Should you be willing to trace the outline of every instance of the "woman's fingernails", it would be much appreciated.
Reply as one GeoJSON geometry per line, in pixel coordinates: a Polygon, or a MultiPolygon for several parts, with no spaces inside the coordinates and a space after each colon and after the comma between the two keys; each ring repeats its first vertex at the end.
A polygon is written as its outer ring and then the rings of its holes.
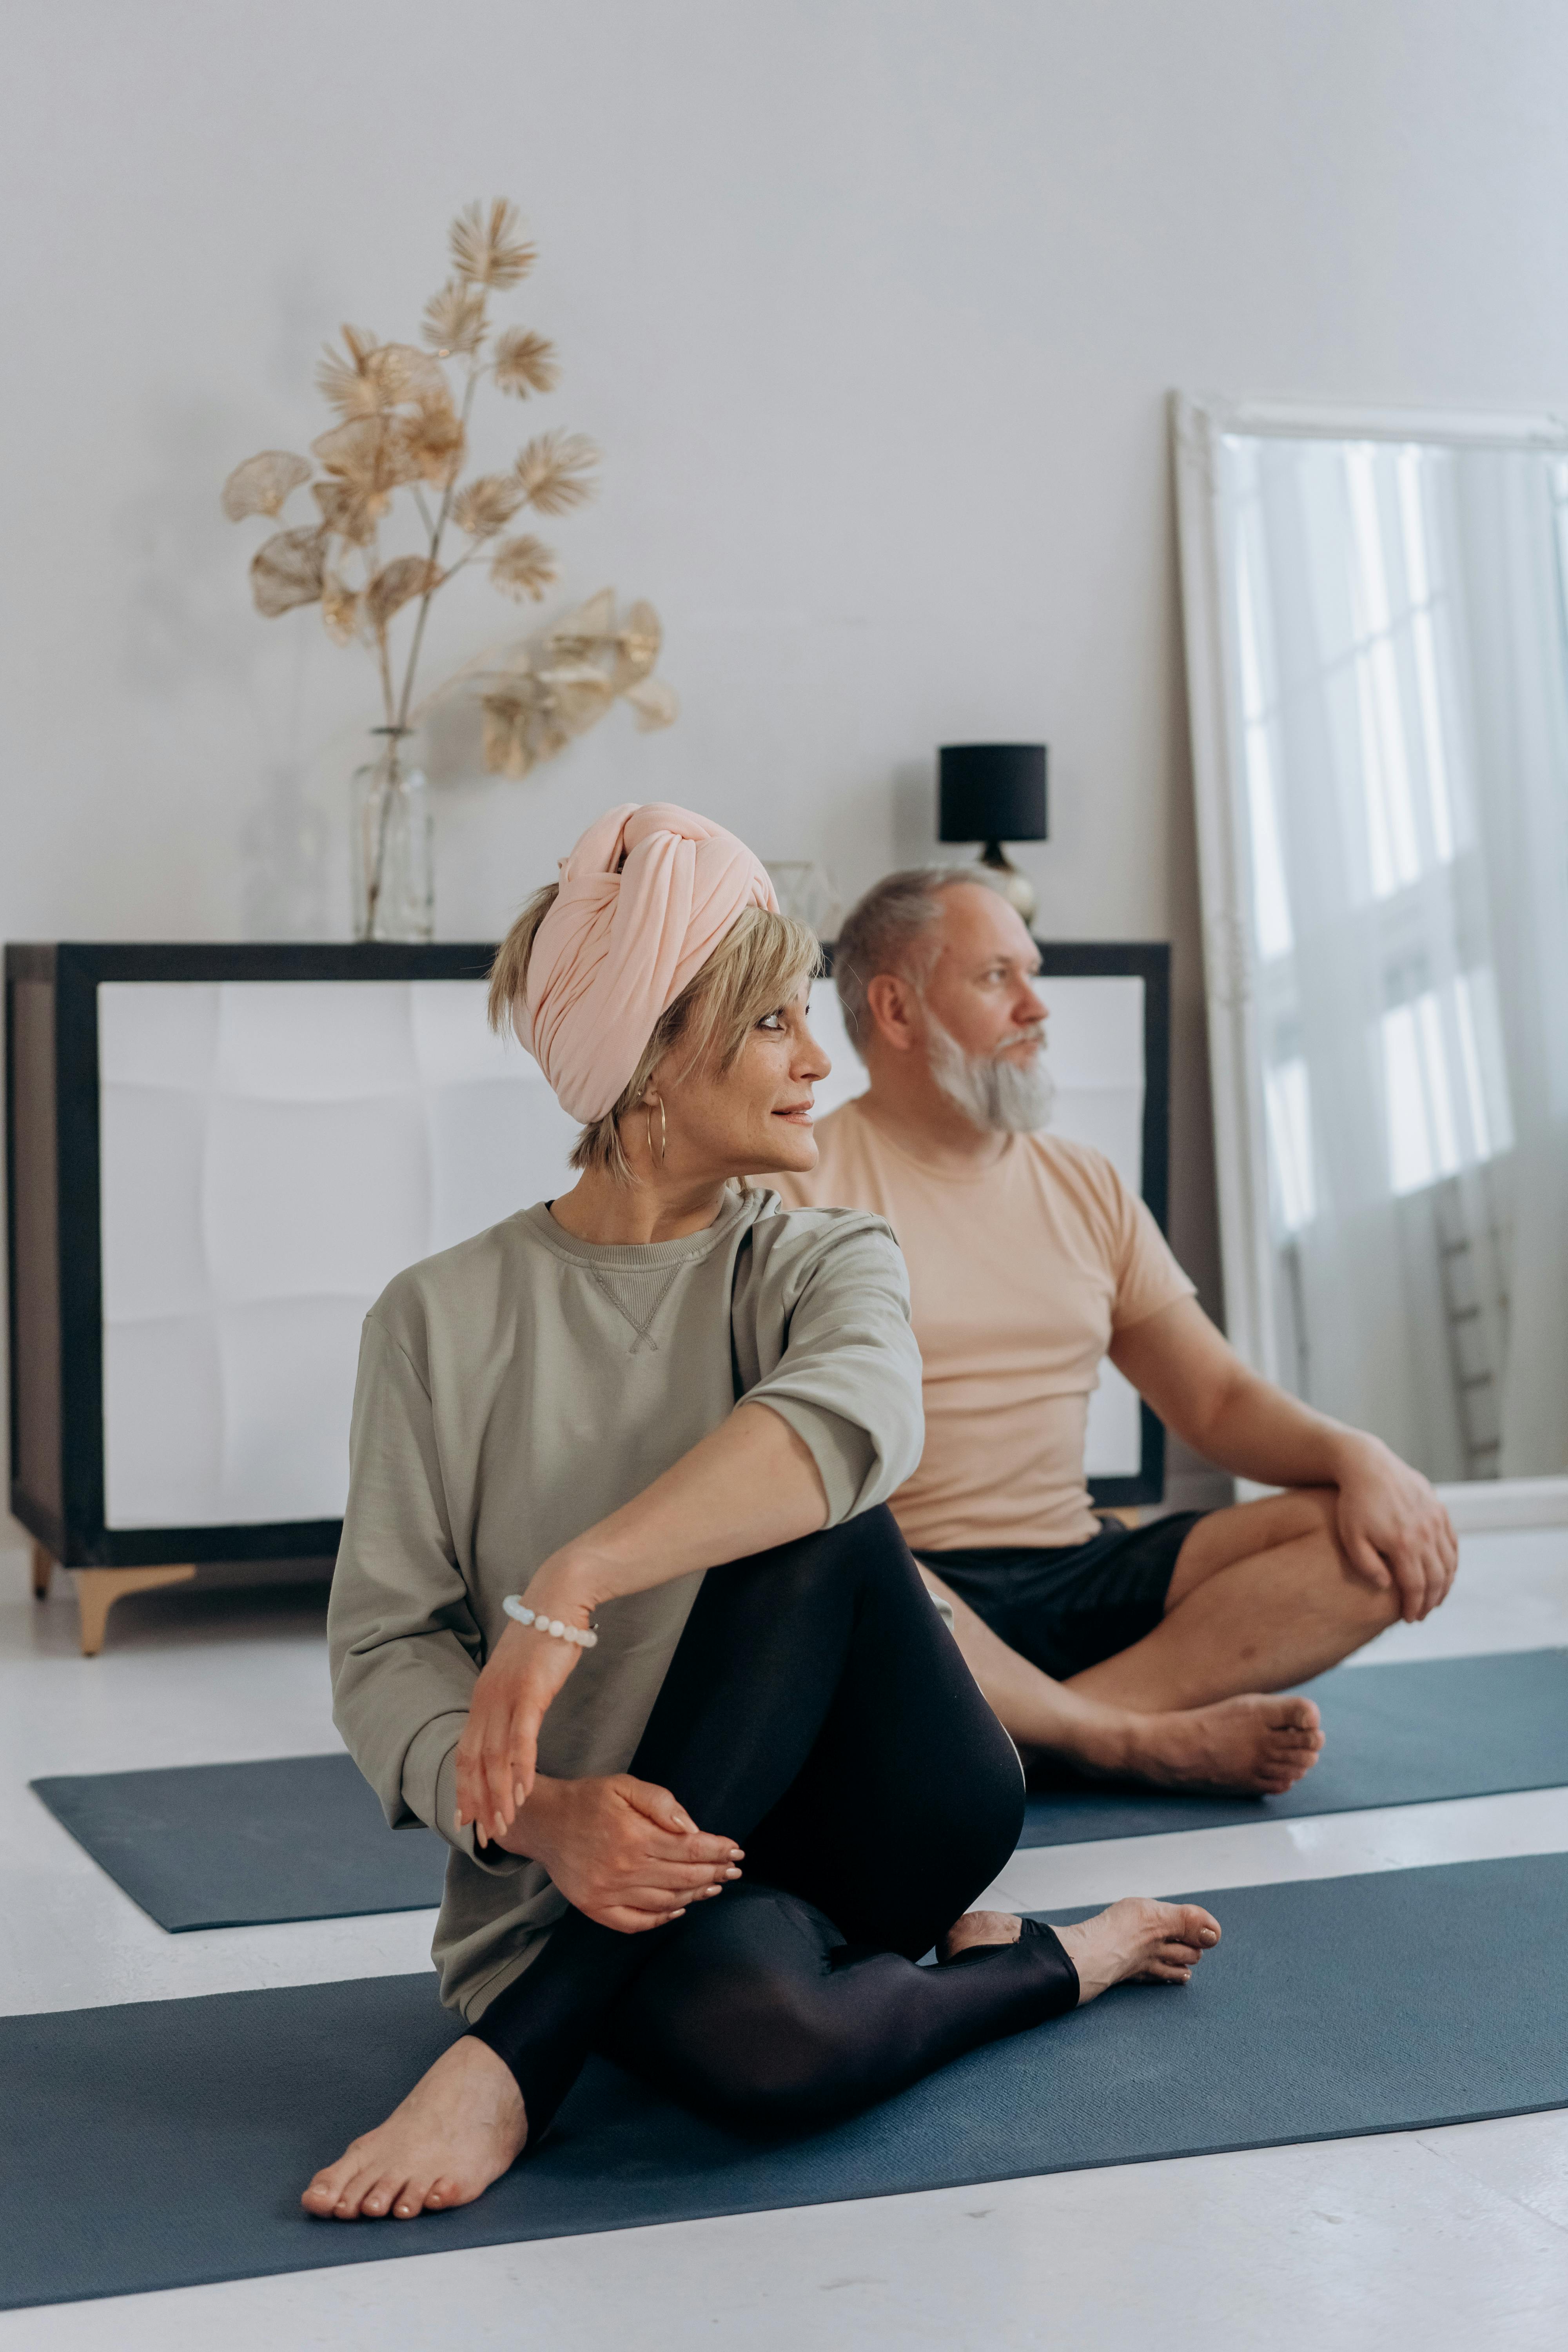
{"type": "Polygon", "coordinates": [[[731,1867],[725,1873],[726,1880],[731,1882],[741,1877],[742,1873],[737,1868],[731,1867]]]}

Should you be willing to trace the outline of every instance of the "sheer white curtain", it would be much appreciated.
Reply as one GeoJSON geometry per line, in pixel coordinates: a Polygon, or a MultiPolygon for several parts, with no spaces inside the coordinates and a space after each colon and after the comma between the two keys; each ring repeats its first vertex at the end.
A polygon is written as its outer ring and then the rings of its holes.
{"type": "Polygon", "coordinates": [[[1568,1465],[1568,690],[1558,523],[1568,492],[1553,459],[1520,452],[1235,436],[1225,445],[1271,1211],[1284,1377],[1316,1404],[1377,1432],[1436,1477],[1550,1474],[1568,1465]]]}

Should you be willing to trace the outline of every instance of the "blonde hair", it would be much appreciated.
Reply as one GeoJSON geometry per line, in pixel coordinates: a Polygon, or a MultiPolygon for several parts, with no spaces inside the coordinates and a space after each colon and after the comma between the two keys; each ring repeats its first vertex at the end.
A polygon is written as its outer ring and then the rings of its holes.
{"type": "MultiPolygon", "coordinates": [[[[721,1075],[733,1066],[754,1023],[785,1004],[822,967],[821,947],[808,926],[798,919],[756,907],[746,908],[697,973],[659,1017],[626,1089],[607,1114],[582,1128],[569,1163],[579,1171],[602,1169],[624,1183],[635,1181],[620,1140],[617,1122],[640,1105],[655,1069],[679,1042],[691,1046],[681,1077],[710,1055],[721,1075]]],[[[489,1017],[493,1030],[508,1029],[525,991],[528,965],[540,925],[557,897],[557,886],[552,883],[530,898],[498,950],[489,976],[489,1017]]]]}

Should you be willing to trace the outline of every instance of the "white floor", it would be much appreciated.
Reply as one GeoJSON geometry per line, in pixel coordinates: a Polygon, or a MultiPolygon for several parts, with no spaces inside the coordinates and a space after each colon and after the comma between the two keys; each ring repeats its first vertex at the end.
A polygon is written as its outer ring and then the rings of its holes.
{"type": "MultiPolygon", "coordinates": [[[[0,2315],[0,2352],[378,2352],[543,2344],[553,2352],[595,2352],[612,2340],[648,2352],[685,2352],[695,2342],[773,2347],[1055,2347],[1073,2338],[1099,2352],[1176,2339],[1225,2347],[1557,2347],[1568,2339],[1568,2114],[1131,2168],[392,2262],[0,2315]]],[[[29,1601],[22,1556],[0,1554],[0,2012],[10,2013],[415,1969],[426,1962],[432,1914],[167,1937],[89,1862],[26,1789],[29,1778],[54,1772],[303,1753],[332,1745],[319,1604],[294,1593],[154,1594],[120,1605],[101,1659],[77,1655],[68,1579],[47,1605],[29,1601]]],[[[1024,1853],[993,1891],[1014,1906],[1100,1900],[1125,1892],[1248,1884],[1568,1847],[1568,1791],[1549,1791],[1024,1853]]],[[[1398,1630],[1368,1655],[1427,1655],[1568,1643],[1568,1529],[1468,1538],[1456,1595],[1427,1628],[1398,1630]]]]}

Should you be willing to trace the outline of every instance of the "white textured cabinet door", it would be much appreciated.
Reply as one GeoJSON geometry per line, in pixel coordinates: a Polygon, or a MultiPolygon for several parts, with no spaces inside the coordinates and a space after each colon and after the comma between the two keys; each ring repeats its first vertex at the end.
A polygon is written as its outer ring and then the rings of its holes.
{"type": "Polygon", "coordinates": [[[362,1318],[395,1272],[563,1188],[574,1128],[521,1049],[488,1033],[483,982],[103,982],[99,992],[106,1525],[114,1529],[336,1518],[344,1506],[349,1419],[362,1318]]]}

